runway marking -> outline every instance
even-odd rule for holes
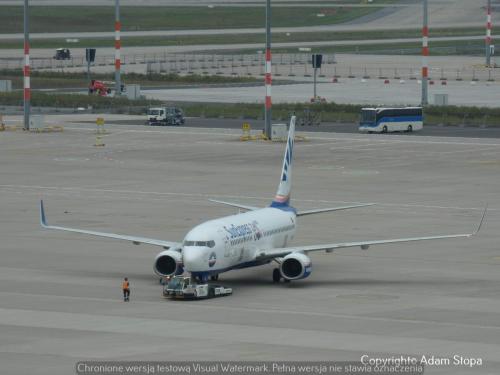
[[[248,306],[244,307],[231,306],[219,304],[204,303],[197,305],[197,309],[208,309],[228,311],[245,312],[265,313],[283,315],[302,315],[309,316],[347,319],[364,320],[376,322],[392,322],[433,325],[456,327],[465,327],[500,330],[500,326],[480,325],[476,324],[430,321],[415,319],[407,319],[378,317],[348,314],[330,313],[282,309],[257,308]],[[116,299],[89,297],[61,296],[57,295],[9,292],[0,292],[0,295],[28,296],[31,298],[35,298],[39,297],[44,300],[50,298],[80,301],[92,301],[102,303],[103,301],[122,304],[122,299]],[[165,303],[176,303],[176,301],[167,301],[163,300],[156,302],[137,300],[141,305],[146,305],[161,306],[163,309]],[[0,308],[0,316],[2,311],[31,311],[35,312],[37,310],[21,310],[5,308]],[[47,311],[43,309],[43,312],[64,313],[56,310]],[[108,315],[100,314],[91,316],[110,316]],[[181,307],[169,305],[169,308],[176,308]],[[157,320],[157,318],[152,318],[152,320]]]
[[[191,129],[199,129],[197,128],[186,128],[190,131],[175,131],[168,129],[146,130],[128,129],[130,130],[123,130],[118,134],[135,133],[142,133],[149,134],[147,133],[170,135],[174,134],[185,135],[213,135],[234,136],[238,136],[242,134],[235,132],[229,133],[220,131],[220,128],[205,128],[204,131],[191,131]],[[67,129],[82,131],[86,131],[95,132],[95,128],[77,127],[70,126]],[[207,129],[219,130],[218,132],[206,132]]]
[[[313,170],[342,170],[346,168],[343,166],[327,165],[323,166],[317,165],[311,165],[313,166],[309,166],[306,168]]]
[[[391,143],[400,143],[405,144],[409,143],[420,144],[433,144],[460,145],[483,146],[489,146],[496,147],[500,146],[500,143],[480,143],[458,141],[431,140],[427,138],[442,138],[440,137],[432,137],[430,136],[426,138],[422,137],[411,139],[393,139],[385,138],[380,140],[388,144]],[[369,140],[376,144],[377,140],[369,138],[353,138],[331,137],[319,137],[309,136],[308,139],[327,140],[343,140],[356,141],[360,142]],[[453,139],[461,140],[464,139],[470,139],[480,141],[485,139],[483,138],[470,138],[454,137]]]
[[[459,153],[478,152],[489,151],[492,149],[488,146],[487,148],[483,148],[477,149],[479,148],[471,149],[460,150],[448,151],[427,151],[427,153],[432,154],[437,154],[442,155]]]
[[[433,347],[433,354],[440,356],[449,356],[453,353],[467,353],[472,358],[481,358],[485,361],[497,361],[500,345],[482,342],[465,341],[464,339],[450,339],[419,337],[410,334],[404,335],[391,334],[383,335],[372,333],[350,333],[334,331],[306,329],[299,327],[272,327],[261,325],[247,325],[227,322],[223,323],[179,320],[164,317],[152,318],[82,313],[52,312],[23,309],[10,309],[0,308],[0,320],[2,324],[17,327],[30,327],[65,330],[77,330],[89,332],[103,332],[142,337],[160,337],[169,341],[179,339],[238,345],[244,343],[302,348],[311,348],[335,350],[346,350],[368,352],[379,352],[382,347],[384,351],[397,353],[402,352],[410,354],[425,352]],[[30,350],[47,350],[43,346],[35,344]]]
[[[234,195],[209,194],[195,193],[165,192],[146,191],[136,190],[104,189],[73,187],[40,186],[36,185],[16,185],[0,184],[0,188],[17,189],[26,189],[51,190],[65,192],[79,192],[125,194],[137,194],[163,196],[175,196],[196,197],[208,199],[213,197],[236,199],[255,199],[269,201],[269,197]],[[294,201],[314,203],[329,203],[352,204],[360,204],[371,203],[379,206],[398,207],[426,208],[435,209],[471,210],[478,210],[483,211],[484,207],[447,206],[439,205],[430,205],[419,203],[396,203],[376,202],[372,201],[368,202],[354,201],[316,200],[312,199],[300,199],[294,198]],[[498,209],[489,207],[487,212],[500,210]]]
[[[441,138],[447,138],[442,136],[436,137],[431,136],[419,137],[404,136],[408,139],[397,139],[393,136],[380,136],[374,137],[361,134],[357,137],[330,136],[331,133],[325,133],[329,135],[318,137],[310,135],[319,133],[301,132],[307,135],[307,138],[311,140],[333,141],[371,142],[375,144],[379,142],[384,142],[388,144],[392,143],[434,144],[485,146],[499,147],[500,143],[482,143],[486,138],[478,138],[452,137],[457,141],[445,140],[435,140]],[[186,135],[207,135],[238,136],[242,134],[236,129],[205,128],[201,131],[195,130],[201,128],[185,127],[185,131],[168,129],[146,130],[132,129],[126,130],[122,130],[120,134],[131,133],[149,133],[169,135],[171,134]],[[72,126],[68,126],[68,129],[77,130],[82,130],[94,132],[96,128]],[[302,147],[313,146],[313,144],[301,144]],[[478,141],[479,142],[463,141],[465,139]],[[330,142],[324,142],[325,145]]]

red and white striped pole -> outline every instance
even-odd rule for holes
[[[491,0],[488,0],[487,9],[487,14],[486,35],[486,40],[485,38],[486,46],[486,66],[491,66],[491,56],[492,30],[492,26],[491,5]]]
[[[121,58],[120,54],[121,50],[121,43],[120,32],[121,28],[120,17],[120,5],[119,0],[115,0],[115,95],[121,95]]]
[[[428,17],[428,5],[427,0],[423,0],[423,18],[422,41],[422,92],[421,105],[424,106],[428,104],[428,76],[429,68],[428,63],[429,49],[428,42],[429,38]]]
[[[271,72],[272,74],[271,57],[271,9],[270,0],[266,0],[266,42],[265,65],[265,87],[266,91],[265,104],[265,134],[268,139],[272,138],[271,137],[271,116],[272,118],[271,109],[272,105],[271,94],[272,79]]]
[[[271,52],[270,48],[266,48],[265,59],[266,59],[265,66],[265,82],[266,96],[265,100],[266,116],[266,120],[267,118],[267,114],[271,114],[272,101],[271,98],[272,77],[271,64]],[[269,119],[270,121],[270,117],[269,115]]]
[[[24,86],[24,130],[29,130],[30,124],[30,101],[31,97],[30,80],[30,69],[29,46],[29,0],[25,0],[24,3],[24,68],[23,66]]]

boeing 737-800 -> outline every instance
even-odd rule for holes
[[[291,119],[279,186],[275,198],[267,208],[261,208],[235,203],[213,200],[213,201],[246,210],[246,212],[207,221],[195,227],[189,231],[182,242],[172,242],[148,238],[99,232],[51,225],[47,224],[42,200],[40,204],[40,219],[42,227],[46,228],[86,234],[130,241],[137,245],[143,243],[162,247],[165,250],[158,254],[154,261],[154,272],[160,276],[170,276],[189,272],[192,277],[205,282],[209,277],[216,279],[219,274],[231,270],[257,266],[276,261],[279,266],[273,270],[273,281],[278,282],[282,279],[288,281],[306,278],[312,272],[312,262],[308,254],[317,251],[331,252],[336,249],[355,247],[360,247],[365,250],[372,245],[465,237],[471,237],[479,231],[485,216],[486,209],[477,228],[473,233],[380,240],[333,243],[305,246],[289,246],[295,235],[298,217],[332,211],[368,206],[370,204],[362,204],[302,211],[297,210],[291,206],[292,167],[295,132],[295,115]]]

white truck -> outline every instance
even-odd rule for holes
[[[147,120],[147,124],[151,126],[154,125],[175,125],[179,126],[184,124],[185,120],[183,111],[179,108],[173,107],[157,107],[148,109]]]
[[[163,296],[167,298],[190,299],[205,299],[231,295],[232,293],[232,288],[227,288],[221,285],[205,284],[196,284],[189,276],[175,276],[168,281],[164,286],[163,291]]]

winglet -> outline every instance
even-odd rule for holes
[[[47,228],[48,226],[46,219],[43,202],[43,200],[40,200],[40,224],[42,227]]]
[[[478,234],[482,226],[485,219],[488,207],[487,203],[483,212],[482,217],[476,229],[471,235],[472,236]]]

